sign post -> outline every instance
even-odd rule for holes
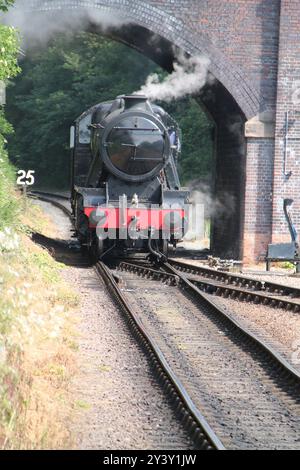
[[[0,106],[2,106],[6,104],[6,87],[4,81],[0,81]]]

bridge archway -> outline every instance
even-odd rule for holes
[[[198,31],[194,32],[180,20],[152,4],[138,0],[56,0],[31,0],[26,3],[26,8],[23,14],[33,17],[51,16],[55,23],[63,11],[69,11],[71,18],[85,17],[85,27],[90,30],[105,35],[136,49],[156,62],[170,73],[177,49],[191,55],[206,55],[210,60],[210,72],[216,80],[201,91],[197,99],[210,115],[215,124],[215,180],[214,195],[219,207],[215,215],[212,232],[212,248],[214,253],[221,256],[234,257],[242,257],[244,217],[245,181],[247,147],[244,135],[244,125],[247,120],[255,116],[264,109],[264,104],[260,99],[260,89],[219,50],[215,47],[212,40],[205,34]]]

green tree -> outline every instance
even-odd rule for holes
[[[20,71],[17,58],[19,47],[19,37],[16,30],[12,27],[6,26],[0,23],[0,80],[4,86],[8,79],[15,77]],[[12,128],[8,124],[5,119],[3,109],[0,108],[0,134],[12,132]],[[0,11],[7,11],[8,7],[13,4],[13,0],[0,0]],[[0,138],[0,146],[2,143],[2,149],[4,144],[3,134]]]
[[[20,71],[17,60],[17,56],[19,45],[19,39],[16,30],[12,27],[5,26],[0,24],[0,80],[4,81],[17,75]]]
[[[20,69],[19,69],[17,61],[17,55],[19,47],[19,38],[15,29],[11,27],[0,24],[0,80],[6,80],[15,76],[19,73]],[[14,3],[14,0],[0,0],[0,11],[7,11],[9,7]]]
[[[20,71],[17,58],[19,47],[19,38],[15,29],[11,27],[0,24],[0,80],[4,86],[8,79],[15,77]],[[7,122],[4,116],[4,110],[0,106],[0,151],[3,155],[5,140],[3,135],[12,132],[12,127]],[[0,0],[0,11],[7,11],[8,7],[13,4],[13,0]]]
[[[81,33],[72,38],[60,36],[53,41],[46,53],[42,50],[34,51],[23,63],[23,75],[16,80],[15,85],[8,91],[9,115],[16,128],[16,135],[10,147],[15,162],[20,168],[37,170],[37,182],[43,185],[52,184],[65,185],[68,178],[69,164],[69,129],[72,123],[84,110],[98,102],[110,99],[118,95],[138,89],[154,66],[142,56],[123,45],[99,38],[97,34]]]
[[[7,224],[12,224],[14,220],[14,216],[17,208],[17,203],[12,193],[12,186],[14,175],[14,171],[8,160],[8,155],[6,149],[6,135],[12,134],[13,130],[11,125],[7,121],[4,114],[4,109],[0,107],[0,229]],[[0,24],[0,81],[6,84],[8,79],[16,76],[20,70],[17,61],[19,45],[19,38],[14,28],[8,27]],[[13,2],[10,0],[0,0],[0,10],[5,11]]]
[[[9,116],[17,130],[10,147],[10,152],[16,164],[23,169],[32,169],[36,171],[37,181],[42,186],[50,185],[67,186],[69,168],[69,129],[73,121],[85,110],[98,102],[112,99],[120,94],[129,93],[139,89],[149,74],[158,70],[157,66],[137,52],[123,45],[90,33],[79,33],[72,37],[63,35],[57,36],[45,50],[32,50],[22,63],[23,73],[8,90]],[[167,107],[175,116],[183,128],[184,144],[183,143],[182,172],[185,181],[195,175],[191,160],[196,159],[200,175],[207,174],[210,148],[208,143],[210,136],[209,131],[202,140],[203,144],[199,146],[199,135],[210,129],[207,120],[200,108],[191,98],[177,103],[173,103]]]
[[[0,0],[0,10],[5,12],[9,10],[7,9],[14,4],[14,0]]]
[[[211,175],[213,160],[213,125],[199,105],[192,97],[188,97],[164,106],[168,111],[177,121],[182,131],[182,154],[179,163],[179,171],[182,184],[187,184],[192,181],[199,179],[205,180]]]

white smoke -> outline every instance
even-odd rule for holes
[[[186,57],[183,53],[179,53],[176,58],[173,64],[174,71],[170,74],[161,82],[157,74],[153,74],[148,77],[144,86],[137,92],[134,93],[146,95],[149,99],[154,101],[156,100],[168,102],[190,95],[198,93],[208,81],[212,80],[209,70],[210,60],[204,56],[200,56]]]
[[[195,180],[187,184],[191,192],[190,202],[194,205],[203,204],[205,208],[205,215],[207,218],[214,217],[218,217],[224,214],[229,217],[234,213],[235,209],[235,200],[233,195],[226,191],[223,192],[217,196],[213,195],[211,187],[211,184],[206,181],[200,180]]]
[[[231,216],[235,211],[235,200],[233,195],[225,191],[218,195],[214,195],[209,179],[200,179],[189,182],[188,186],[190,193],[190,205],[187,213],[188,215],[188,231],[184,237],[185,241],[197,241],[202,243],[206,242],[209,236],[211,221],[213,219],[217,220],[221,218],[223,219]],[[202,249],[208,246],[203,245]]]
[[[35,13],[29,11],[27,2],[23,0],[18,0],[12,8],[6,13],[0,16],[1,22],[13,26],[19,30],[22,38],[22,47],[26,49],[36,44],[41,45],[45,44],[58,33],[73,34],[79,31],[87,29],[91,25],[99,27],[102,32],[112,29],[120,28],[126,24],[130,23],[129,19],[117,17],[108,12],[90,8],[84,8],[78,9],[74,8],[55,10],[51,11],[49,8]],[[45,1],[40,0],[39,5],[41,9],[45,6]]]

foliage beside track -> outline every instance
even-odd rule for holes
[[[45,50],[39,48],[30,51],[22,64],[23,73],[8,91],[8,103],[9,117],[17,130],[10,147],[10,152],[17,166],[29,170],[37,170],[37,183],[46,186],[56,185],[63,187],[68,179],[69,165],[69,129],[73,120],[89,107],[99,102],[112,99],[118,95],[132,92],[139,89],[149,74],[157,71],[162,75],[162,71],[149,60],[137,52],[123,45],[90,33],[78,33],[75,37],[57,36]],[[207,176],[210,170],[212,149],[211,126],[198,105],[191,98],[165,106],[177,119],[183,130],[183,153],[181,163],[181,173],[184,183],[198,176]]]
[[[53,259],[49,253],[32,242],[29,235],[30,231],[38,228],[48,236],[55,236],[51,231],[51,221],[28,201],[23,207],[21,221],[23,230],[14,231],[7,227],[0,233],[0,449],[26,449],[63,448],[70,445],[69,432],[66,425],[70,420],[69,415],[73,410],[68,388],[70,380],[76,368],[74,337],[71,332],[75,322],[70,313],[77,305],[78,299],[63,282],[61,275],[61,266]]]
[[[2,11],[6,12],[10,6],[12,6],[14,4],[14,0],[0,0],[0,11]]]
[[[0,80],[4,81],[8,79],[16,76],[20,71],[17,61],[17,56],[19,45],[19,37],[16,30],[12,27],[10,27],[0,24]]]
[[[67,384],[74,368],[72,350],[74,343],[69,332],[72,325],[68,318],[68,311],[77,304],[77,298],[65,288],[60,275],[60,267],[46,251],[36,246],[30,239],[31,230],[40,230],[49,223],[41,213],[15,192],[15,170],[9,161],[6,146],[6,138],[13,133],[13,129],[6,119],[4,109],[0,107],[0,449],[59,448],[64,447],[68,439],[68,432],[64,424],[64,419],[68,409],[65,404],[67,400]],[[19,71],[17,60],[19,41],[17,32],[13,29],[0,24],[0,80],[6,82],[17,75]],[[9,0],[0,0],[0,10],[5,11],[13,2]]]
[[[8,160],[8,155],[5,146],[5,135],[12,132],[12,127],[9,125],[4,116],[3,111],[0,111],[0,231],[6,227],[15,225],[17,220],[18,210],[18,204],[13,185],[15,177],[15,173],[14,169]]]
[[[7,121],[4,114],[4,109],[0,107],[0,230],[8,225],[14,225],[16,217],[17,205],[13,190],[14,171],[8,160],[8,155],[6,149],[6,136],[13,133],[13,128]],[[17,62],[17,57],[19,46],[19,39],[15,28],[5,26],[0,23],[0,81],[6,84],[8,79],[14,77],[19,73],[20,69]],[[0,0],[0,11],[6,11],[9,6],[13,3],[11,0]]]

